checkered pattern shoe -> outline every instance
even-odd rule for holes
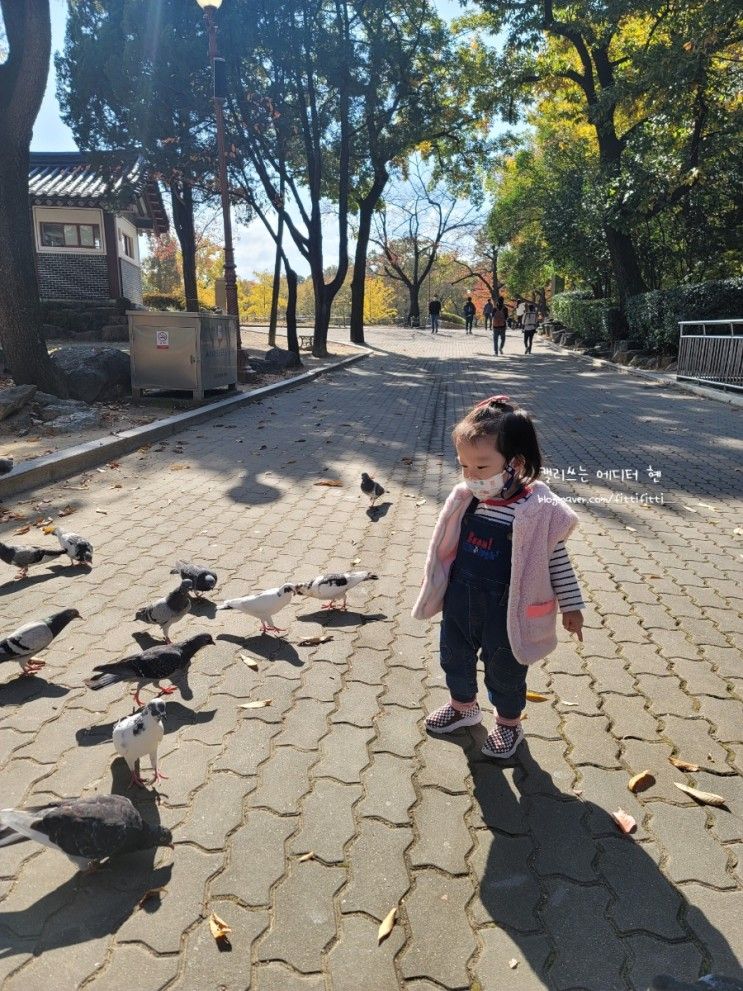
[[[482,753],[489,757],[501,759],[506,759],[513,756],[519,744],[524,738],[524,733],[520,723],[513,727],[496,723],[486,740],[482,748]]]
[[[460,728],[477,724],[482,721],[482,712],[478,703],[474,702],[471,706],[463,710],[455,709],[449,702],[428,715],[425,722],[427,729],[435,733],[448,733],[456,731]]]

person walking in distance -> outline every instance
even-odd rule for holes
[[[429,315],[431,323],[431,333],[436,334],[438,333],[441,308],[441,303],[437,295],[435,295],[430,301],[428,307]]]
[[[504,303],[503,297],[499,296],[495,307],[492,314],[492,326],[494,345],[494,351],[495,355],[502,354],[504,350],[508,317],[508,310]]]
[[[494,308],[492,298],[489,297],[483,309],[484,323],[484,327],[486,331],[492,328],[492,316]]]
[[[532,344],[537,325],[537,313],[535,303],[529,303],[524,317],[523,324],[524,341],[525,349],[525,354],[530,354],[532,351]]]
[[[472,299],[471,293],[469,294],[463,308],[463,314],[465,318],[465,334],[472,334],[472,330],[475,314],[476,316],[476,307]]]
[[[525,315],[526,309],[526,304],[523,299],[519,299],[515,310],[516,316],[516,323],[517,327],[521,329],[523,326],[523,320]]]

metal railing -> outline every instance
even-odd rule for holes
[[[743,318],[679,321],[680,332],[678,362],[676,378],[719,386],[726,389],[743,390]]]

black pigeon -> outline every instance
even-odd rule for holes
[[[0,846],[7,846],[33,840],[65,854],[79,870],[89,869],[100,861],[118,854],[124,854],[160,846],[172,846],[172,835],[169,829],[148,824],[128,798],[118,795],[97,795],[92,797],[67,799],[23,810],[5,809],[0,811]]]
[[[20,664],[24,674],[34,674],[44,666],[45,662],[37,659],[34,655],[38,652],[47,648],[58,634],[74,619],[81,618],[77,609],[65,609],[46,618],[25,624],[0,642],[0,661],[17,660]]]
[[[139,609],[134,616],[136,620],[161,627],[166,643],[170,643],[169,632],[170,626],[184,618],[191,608],[191,601],[189,593],[193,586],[191,580],[183,579],[177,589],[172,591],[165,597]]]
[[[20,568],[19,572],[16,576],[17,579],[26,578],[29,567],[46,562],[66,554],[65,550],[32,546],[17,546],[0,543],[0,560]]]
[[[176,563],[175,568],[171,569],[171,574],[179,574],[183,579],[190,580],[193,584],[193,591],[198,595],[204,592],[208,592],[214,589],[217,583],[217,575],[209,569],[200,565],[179,560]]]
[[[211,635],[203,633],[176,644],[156,645],[119,661],[95,666],[93,670],[99,673],[85,680],[85,685],[95,691],[119,682],[138,682],[134,697],[136,705],[143,705],[138,695],[145,684],[152,683],[159,689],[159,694],[171,694],[176,690],[175,686],[160,688],[159,681],[165,678],[178,682],[186,678],[190,663],[196,652],[206,646],[214,643]]]
[[[13,457],[0,457],[0,476],[5,475],[9,473],[13,470],[14,465],[14,461]]]
[[[368,473],[363,472],[361,476],[361,483],[360,487],[362,492],[370,498],[370,504],[373,507],[377,499],[385,493],[385,489],[380,484],[370,477]]]

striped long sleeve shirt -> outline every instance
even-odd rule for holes
[[[579,584],[564,542],[559,541],[549,560],[549,568],[551,583],[561,612],[583,610],[585,606]],[[475,511],[475,515],[480,516],[500,525],[511,526],[517,508],[529,499],[531,493],[527,490],[522,497],[504,505],[494,505],[492,501],[488,503],[480,502]]]

